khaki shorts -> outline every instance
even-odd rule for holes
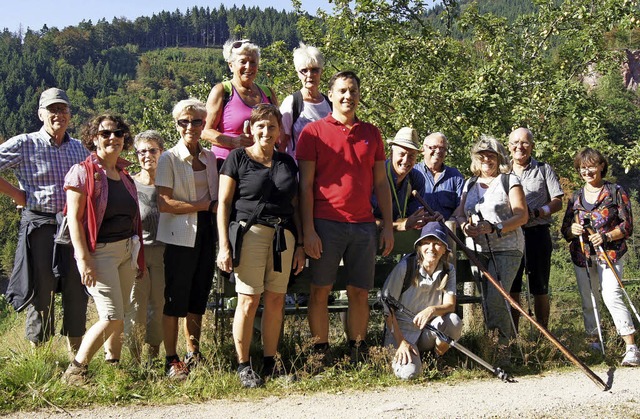
[[[125,308],[129,306],[131,291],[138,270],[132,266],[132,239],[127,239],[111,243],[97,243],[95,251],[92,255],[96,276],[96,286],[87,287],[88,293],[93,297],[100,320],[124,320]]]
[[[273,267],[273,245],[275,230],[274,228],[254,223],[244,236],[240,259],[240,265],[234,269],[236,281],[236,292],[249,295],[256,295],[261,294],[266,290],[276,293],[286,293],[295,249],[295,238],[291,231],[285,229],[286,250],[281,253],[282,263],[282,272],[274,272]]]

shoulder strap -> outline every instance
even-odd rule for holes
[[[505,173],[501,174],[501,180],[503,188],[507,196],[509,195],[510,187],[510,174],[503,174]]]
[[[406,262],[406,270],[402,288],[401,295],[410,287],[413,280],[416,274],[417,262],[417,257],[415,251],[403,257]]]
[[[324,98],[329,105],[331,110],[333,111],[333,105],[328,96],[322,93],[321,93]]]
[[[469,193],[469,192],[477,182],[478,178],[478,176],[474,176],[469,179],[467,190],[467,193]]]
[[[256,84],[259,88],[267,97],[269,101],[269,103],[273,104],[274,102],[273,98],[272,97],[272,91],[269,87],[262,84],[256,83]]]
[[[291,128],[293,131],[293,126],[299,117],[302,111],[303,105],[303,99],[302,94],[300,90],[297,91],[293,93],[292,112],[292,124]]]
[[[610,183],[605,183],[605,186],[608,190],[612,198],[612,201],[615,207],[618,205],[618,188],[616,184]]]
[[[543,178],[546,184],[547,176],[547,166],[545,163],[538,161],[538,167],[543,176]]]

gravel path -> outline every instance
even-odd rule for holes
[[[128,419],[193,418],[306,418],[319,417],[356,419],[454,417],[467,418],[490,417],[583,418],[588,417],[623,418],[640,418],[640,368],[617,368],[607,377],[607,370],[595,371],[605,382],[609,381],[612,386],[610,391],[602,391],[582,372],[574,371],[516,378],[518,383],[504,383],[496,379],[489,379],[402,386],[370,391],[358,391],[333,393],[295,394],[284,397],[269,397],[255,401],[241,400],[216,400],[200,404],[161,406],[103,407],[68,412],[75,418],[124,418]],[[50,410],[9,415],[5,418],[68,418],[70,414]]]

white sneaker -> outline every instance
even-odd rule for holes
[[[632,366],[630,367],[640,366],[640,350],[636,348],[634,349],[628,349],[621,363],[622,366]]]

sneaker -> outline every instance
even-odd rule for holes
[[[189,373],[189,369],[185,363],[176,358],[165,364],[165,370],[167,377],[173,380],[180,381],[186,380]]]
[[[206,362],[206,360],[201,354],[198,350],[194,352],[189,352],[185,355],[184,362],[189,370],[196,367],[201,364],[205,362]]]
[[[88,371],[87,366],[77,366],[70,362],[70,364],[61,377],[61,381],[69,385],[80,386],[87,384],[87,375]]]
[[[632,348],[627,350],[623,359],[621,363],[622,366],[629,366],[633,367],[640,366],[640,350],[637,348]]]
[[[263,379],[249,366],[247,366],[238,373],[242,386],[246,388],[254,388],[261,387],[264,383]]]

